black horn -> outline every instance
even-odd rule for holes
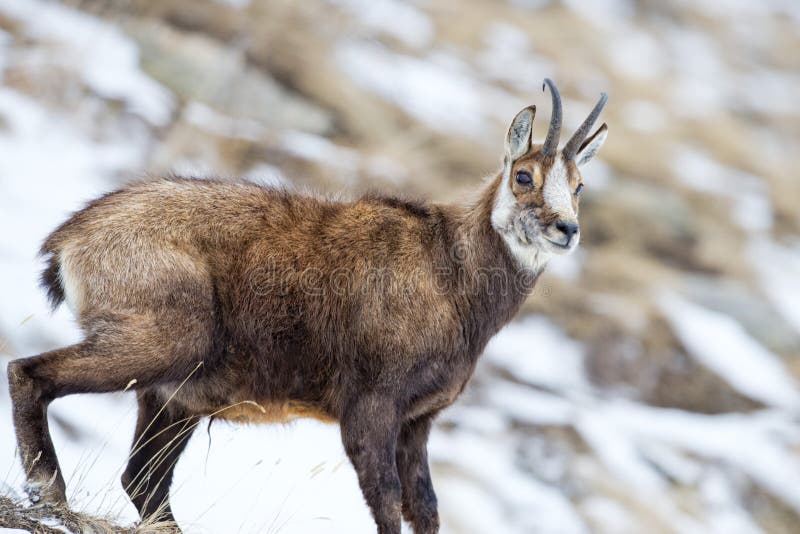
[[[576,155],[578,150],[590,131],[593,125],[597,119],[607,100],[607,93],[601,93],[601,97],[589,115],[570,139],[565,146],[563,151],[563,155],[566,160],[572,160]]]
[[[542,153],[547,156],[553,156],[557,152],[560,135],[562,119],[562,108],[560,95],[554,83],[549,78],[545,78],[543,85],[543,91],[546,86],[550,88],[552,99],[552,113],[547,135],[542,149]]]

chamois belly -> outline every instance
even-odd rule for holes
[[[178,404],[185,410],[200,417],[209,417],[240,423],[284,423],[303,418],[311,418],[326,422],[337,422],[337,418],[329,407],[316,402],[311,402],[288,392],[269,387],[257,388],[251,384],[243,385],[244,379],[238,372],[229,374],[212,373],[187,382],[176,391],[174,386],[160,388],[160,394],[165,400],[171,398],[171,402]]]
[[[218,408],[209,414],[215,417],[238,423],[285,423],[304,418],[310,418],[329,423],[339,422],[328,413],[311,404],[299,401],[260,401],[246,400]]]

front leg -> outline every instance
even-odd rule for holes
[[[439,520],[437,508],[437,499],[432,485],[427,454],[427,441],[434,416],[424,416],[416,420],[402,424],[397,446],[396,460],[402,488],[402,514],[411,525],[415,534],[436,534],[439,530]]]
[[[396,447],[399,428],[396,404],[393,397],[369,394],[350,403],[341,421],[341,430],[344,447],[357,473],[361,489],[378,527],[379,534],[401,534],[401,487],[395,460]]]

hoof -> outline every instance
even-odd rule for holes
[[[27,495],[29,500],[34,506],[55,505],[59,505],[66,504],[66,498],[64,490],[60,488],[51,480],[46,482],[29,482],[25,485],[24,490]]]

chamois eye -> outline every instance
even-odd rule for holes
[[[579,183],[575,191],[575,195],[579,195],[583,189],[584,188],[584,184],[583,183]]]
[[[528,186],[532,184],[532,177],[530,173],[526,171],[517,171],[516,176],[515,174],[515,179],[518,184]]]

